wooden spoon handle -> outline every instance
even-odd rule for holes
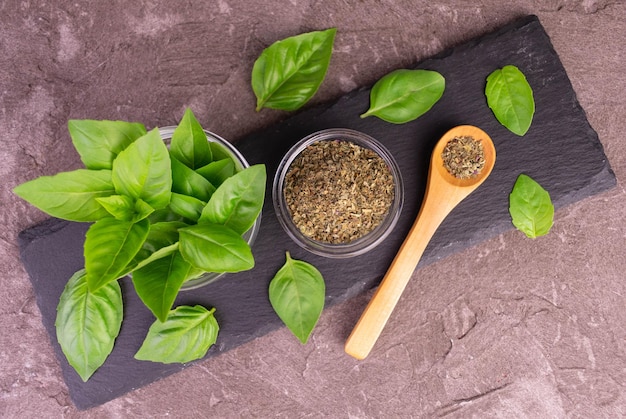
[[[370,352],[387,322],[399,299],[411,277],[424,251],[433,235],[449,211],[434,211],[422,208],[418,217],[374,295],[354,328],[345,345],[345,352],[359,360],[364,359]]]

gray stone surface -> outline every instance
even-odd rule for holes
[[[144,417],[148,416],[277,417],[428,417],[432,416],[569,417],[613,417],[626,415],[625,285],[624,177],[626,165],[622,142],[626,113],[624,61],[626,34],[624,2],[597,1],[501,2],[336,2],[220,1],[216,3],[188,2],[109,4],[22,2],[8,1],[2,4],[0,79],[3,144],[0,153],[2,178],[0,201],[3,226],[0,262],[4,291],[0,293],[0,350],[0,417]],[[362,295],[325,311],[309,345],[301,346],[285,328],[91,410],[81,413],[72,405],[25,272],[18,257],[17,232],[47,217],[12,196],[9,189],[25,180],[81,165],[69,142],[65,123],[70,117],[143,120],[149,127],[174,123],[186,106],[192,106],[206,127],[235,140],[286,117],[281,112],[254,112],[249,80],[250,65],[265,45],[279,38],[309,30],[336,26],[340,29],[330,73],[314,102],[330,101],[359,86],[370,84],[388,71],[415,62],[529,13],[537,14],[549,34],[592,126],[597,132],[619,183],[615,189],[558,210],[552,234],[533,242],[514,230],[417,271],[372,355],[360,363],[343,354],[343,342],[370,295]]]

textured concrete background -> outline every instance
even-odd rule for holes
[[[0,132],[4,133],[0,153],[0,216],[4,227],[0,235],[0,417],[354,417],[618,417],[626,415],[626,257],[626,190],[626,153],[623,134],[626,130],[626,2],[585,0],[447,1],[302,0],[249,2],[245,0],[96,2],[6,0],[0,3]],[[343,353],[343,341],[371,295],[364,295],[325,311],[308,345],[304,346],[283,329],[89,411],[79,413],[71,403],[18,253],[17,232],[47,217],[10,194],[14,185],[41,175],[80,167],[65,126],[69,118],[138,120],[151,127],[174,124],[189,105],[206,128],[234,140],[287,116],[267,109],[257,114],[249,81],[252,64],[263,48],[278,39],[315,29],[339,28],[329,74],[312,104],[332,100],[361,85],[369,85],[390,70],[407,65],[500,26],[524,14],[537,14],[558,52],[592,126],[596,129],[619,182],[615,189],[557,211],[554,228],[548,236],[532,241],[515,230],[416,272],[378,345],[367,360],[359,363]]]

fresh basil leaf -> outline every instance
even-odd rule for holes
[[[159,134],[158,129],[154,129],[134,142],[121,152],[113,162],[112,177],[113,183],[118,194],[127,195],[135,199],[140,198],[156,210],[166,207],[169,203],[172,184],[171,166],[169,153]]]
[[[534,97],[532,89],[523,73],[516,66],[508,65],[500,69],[494,71],[488,76],[485,91],[488,104],[498,121],[509,130],[519,136],[525,135],[531,125],[535,109]]]
[[[87,381],[96,370],[103,364],[113,348],[115,340],[119,333],[123,316],[123,304],[121,290],[117,281],[113,281],[94,292],[90,291],[87,285],[85,269],[75,273],[67,283],[61,296],[57,309],[57,314],[55,323],[58,342],[69,363],[81,377],[83,381]]]
[[[238,272],[254,268],[254,259],[249,245],[239,234],[226,226],[214,224],[202,224],[179,229],[180,240],[179,244],[181,253],[186,260],[196,267],[207,272]]]
[[[171,139],[170,152],[174,157],[189,168],[194,169],[204,166],[212,161],[212,155],[205,132],[195,117],[191,109],[187,108],[182,119],[179,124],[175,129]]]
[[[96,198],[97,202],[105,208],[110,215],[119,220],[126,221],[138,221],[147,217],[155,210],[152,207],[140,199],[136,201],[125,195],[112,195],[108,197]]]
[[[233,161],[229,157],[224,159],[218,160],[210,163],[195,170],[199,174],[209,181],[213,185],[219,186],[228,178],[235,174],[235,166]]]
[[[249,230],[262,210],[264,200],[266,181],[266,170],[264,165],[253,165],[228,178],[218,187],[203,210],[198,223],[211,223],[224,225],[241,234]]]
[[[316,93],[326,74],[329,65],[336,31],[336,27],[327,30],[306,33],[284,39],[276,42],[264,50],[254,64],[252,72],[252,87],[257,99],[257,112],[264,107],[291,111],[300,108]]]
[[[509,198],[510,203],[509,210],[512,220],[513,225],[519,230],[525,233],[528,238],[535,238],[547,234],[553,225],[554,208],[549,194],[545,189],[529,176],[521,174],[517,179]]]
[[[153,261],[147,265],[134,271],[132,277],[132,281],[135,289],[138,295],[143,302],[161,322],[165,322],[182,284],[190,277],[197,275],[199,271],[186,261],[177,250],[168,255]]]
[[[136,254],[133,259],[124,270],[123,274],[127,274],[148,264],[157,259],[170,255],[178,250],[178,240],[179,238],[178,229],[188,225],[178,221],[163,221],[151,224],[148,235],[141,248]]]
[[[312,265],[306,262],[292,259],[288,251],[286,257],[286,262],[271,281],[269,288],[269,299],[274,310],[291,332],[305,345],[320,316],[324,306],[325,296],[325,282],[320,272]]]
[[[172,156],[171,159],[172,181],[172,192],[182,194],[196,198],[202,201],[207,202],[216,189],[208,180],[185,165]]]
[[[200,217],[203,210],[206,205],[206,203],[194,197],[176,193],[171,193],[170,207],[173,212],[189,220],[196,222]]]
[[[110,170],[95,170],[80,169],[73,171],[59,173],[53,176],[43,176],[14,187],[14,193],[51,216],[67,220],[81,222],[92,222],[109,215],[107,211],[97,202],[97,198],[109,196],[116,193],[112,182],[112,174]]]
[[[68,123],[69,132],[74,146],[86,167],[90,169],[111,169],[113,161],[120,152],[137,139],[146,134],[146,130],[143,124],[137,123],[131,123],[123,121],[118,121],[74,120],[70,120]]]
[[[124,273],[126,267],[141,248],[149,233],[149,223],[147,219],[136,222],[117,220],[111,217],[102,219],[91,225],[87,231],[84,246],[85,268],[87,272],[87,281],[90,291],[94,292],[108,283],[117,279]]]
[[[213,314],[215,309],[208,310],[201,306],[180,306],[170,312],[165,322],[155,321],[152,325],[141,347],[135,355],[135,359],[163,363],[185,363],[204,357],[211,345],[216,342],[219,330],[219,326]]]
[[[372,115],[391,123],[402,124],[416,119],[428,111],[439,101],[445,90],[445,78],[436,71],[422,70],[411,70],[401,69],[392,72],[383,77],[375,83],[370,94],[370,109],[360,117],[364,118]]]

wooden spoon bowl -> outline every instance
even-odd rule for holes
[[[483,183],[493,169],[496,158],[495,146],[488,134],[475,126],[463,125],[449,130],[438,142],[433,151],[430,164],[426,191],[419,214],[400,249],[374,295],[354,328],[345,345],[345,352],[357,359],[364,359],[370,352],[383,329],[413,273],[426,247],[440,224],[457,205]],[[481,142],[483,147],[485,163],[480,172],[473,177],[460,179],[448,172],[443,163],[442,152],[451,139],[469,136]]]

